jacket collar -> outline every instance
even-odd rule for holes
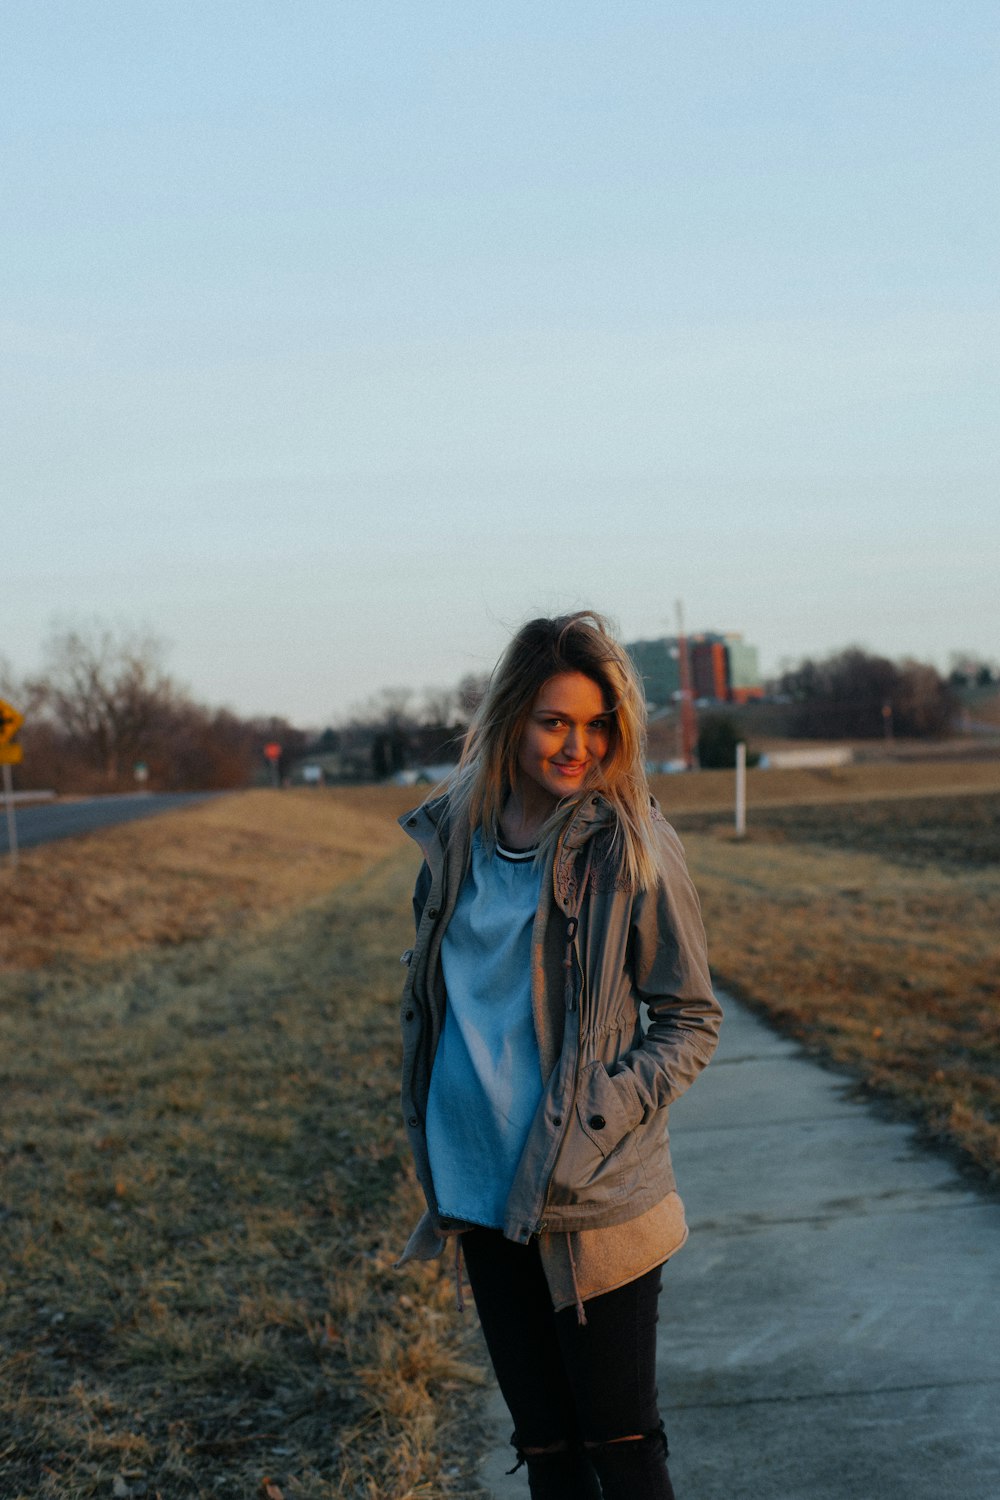
[[[573,906],[577,895],[576,856],[592,836],[613,821],[613,814],[610,806],[601,794],[591,793],[584,797],[574,810],[558,841],[553,864],[554,891],[558,903],[565,908]],[[417,843],[431,868],[436,868],[448,836],[450,819],[450,796],[445,792],[403,815],[398,821],[403,831]]]
[[[564,910],[575,910],[579,896],[579,885],[576,856],[592,837],[613,820],[612,808],[599,793],[591,793],[582,799],[571,816],[558,842],[553,870],[553,883],[556,900]]]
[[[397,820],[403,831],[417,843],[426,857],[430,846],[436,842],[443,842],[446,835],[449,818],[449,795],[445,793],[422,804],[406,813]]]

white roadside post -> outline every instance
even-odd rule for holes
[[[736,745],[736,783],[735,824],[736,836],[740,838],[744,837],[746,832],[746,743],[741,741]]]

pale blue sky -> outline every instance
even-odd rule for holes
[[[615,616],[627,638],[669,631],[681,596],[690,628],[742,628],[766,665],[851,643],[945,661],[950,647],[998,654],[998,126],[1000,13],[995,2],[699,3],[426,3],[9,0],[0,19],[0,116],[5,224],[0,320],[0,477],[5,515],[0,650],[23,673],[36,667],[50,620],[99,614],[148,626],[171,642],[169,668],[203,700],[320,724],[381,686],[443,684],[491,665],[510,628],[529,614],[591,604]]]

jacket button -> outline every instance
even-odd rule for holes
[[[408,1117],[407,1124],[411,1127],[416,1127],[419,1123],[418,1117],[416,1115],[412,1115]]]
[[[605,1117],[599,1114],[591,1116],[588,1123],[593,1130],[602,1130],[606,1125],[606,1121]]]
[[[553,1117],[553,1125],[557,1127],[561,1126],[562,1122],[562,1117],[557,1115]]]
[[[412,1021],[416,1012],[412,1009],[408,1009],[405,1013],[405,1021]]]
[[[436,907],[428,907],[428,916],[431,918],[436,918],[439,914],[439,909]]]

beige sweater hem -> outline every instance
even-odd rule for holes
[[[540,1254],[555,1311],[574,1306],[578,1295],[582,1302],[623,1286],[664,1262],[683,1247],[689,1235],[682,1200],[677,1192],[671,1192],[661,1202],[637,1217],[617,1226],[564,1233],[544,1233],[539,1236]]]

